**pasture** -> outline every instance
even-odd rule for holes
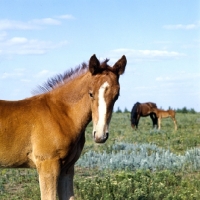
[[[187,199],[200,199],[200,113],[192,114],[185,114],[177,113],[176,115],[178,130],[175,132],[173,122],[170,118],[162,119],[161,130],[152,129],[152,122],[150,117],[141,117],[137,131],[132,129],[130,123],[130,113],[114,113],[110,125],[110,135],[108,141],[104,144],[94,144],[92,137],[92,124],[89,124],[86,131],[86,143],[81,156],[75,167],[75,195],[77,200],[89,200],[98,199],[107,200],[138,199],[152,200],[159,199],[178,199],[182,200]],[[38,177],[36,170],[28,169],[0,169],[0,199],[7,200],[14,200],[18,199],[29,200],[36,200],[40,199]]]

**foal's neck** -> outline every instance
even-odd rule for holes
[[[64,110],[65,108],[66,110],[66,114],[70,116],[75,123],[81,123],[81,127],[84,126],[86,127],[87,125],[91,120],[92,113],[91,112],[91,108],[89,96],[88,91],[89,85],[91,81],[91,73],[87,72],[83,74],[77,77],[76,77],[58,88],[55,94],[55,95],[59,95],[60,99],[60,103],[62,104]]]

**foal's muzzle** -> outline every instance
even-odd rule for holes
[[[105,143],[109,136],[109,134],[107,131],[102,137],[98,137],[96,136],[96,132],[95,130],[93,134],[94,136],[94,141],[97,143]]]

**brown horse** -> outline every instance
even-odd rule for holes
[[[26,99],[18,101],[0,101],[0,166],[5,167],[31,167],[36,168],[39,174],[39,181],[42,200],[56,200],[56,192],[58,195],[59,199],[74,199],[73,185],[74,165],[81,153],[85,142],[85,131],[86,127],[91,120],[93,121],[93,137],[95,142],[100,143],[104,143],[108,138],[108,128],[111,117],[114,104],[119,95],[119,76],[124,73],[126,62],[126,57],[124,56],[120,59],[111,67],[107,64],[108,58],[101,64],[94,54],[89,61],[89,65],[83,64],[74,70],[49,80],[41,89],[42,93]]]
[[[151,102],[144,103],[140,103],[138,102],[136,103],[135,103],[132,109],[131,114],[131,124],[132,128],[136,128],[137,130],[138,126],[138,125],[140,117],[145,117],[150,116],[152,120],[153,124],[153,127],[157,126],[157,118],[154,112],[152,112],[153,107],[154,108],[157,108],[156,104]]]
[[[171,117],[172,121],[173,120],[175,128],[176,131],[177,129],[177,123],[175,117],[175,111],[170,109],[165,111],[165,110],[154,108],[152,111],[155,113],[158,119],[158,129],[162,128],[161,127],[161,120],[162,118],[166,118]]]

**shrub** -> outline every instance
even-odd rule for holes
[[[179,171],[187,169],[185,168],[192,170],[196,170],[200,169],[200,149],[194,148],[185,152],[185,155],[177,155],[167,150],[160,148],[155,145],[151,144],[140,144],[120,143],[116,143],[112,145],[110,154],[105,151],[101,152],[97,152],[90,150],[81,157],[77,162],[77,166],[82,167],[93,168],[97,168],[101,170],[109,169],[110,170],[129,170],[133,171],[139,169],[149,169],[154,171],[157,170],[162,170],[166,169],[174,171]]]

